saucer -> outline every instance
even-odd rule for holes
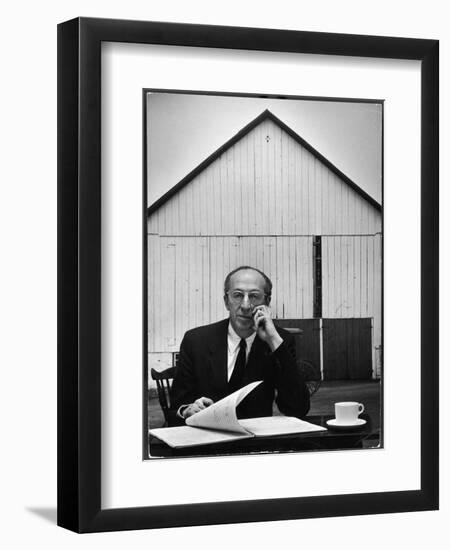
[[[346,429],[360,427],[366,424],[366,420],[358,418],[355,422],[347,423],[343,423],[339,422],[335,419],[331,419],[326,421],[327,425],[333,428],[337,428]]]

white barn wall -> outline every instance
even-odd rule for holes
[[[270,275],[274,285],[274,293],[272,301],[273,310],[276,317],[309,318],[313,316],[312,305],[313,290],[312,283],[312,237],[179,237],[162,237],[151,234],[149,238],[148,271],[149,282],[148,301],[149,352],[170,353],[178,350],[185,330],[225,318],[228,314],[223,303],[223,281],[226,273],[243,264],[249,264],[261,269]]]
[[[273,308],[276,318],[313,318],[313,235],[322,235],[323,318],[373,317],[373,365],[376,364],[375,350],[381,343],[381,212],[315,156],[270,119],[265,119],[217,158],[150,215],[148,222],[149,330],[149,366],[169,366],[172,352],[178,350],[183,334],[187,329],[224,318],[227,314],[223,304],[223,278],[231,269],[243,264],[253,265],[267,272],[274,284]]]
[[[327,318],[372,318],[372,362],[376,376],[380,376],[380,366],[377,355],[382,343],[381,278],[382,273],[381,269],[382,261],[381,234],[375,235],[337,236],[326,236],[322,238],[322,272],[323,290],[322,317]]]
[[[380,212],[319,160],[271,120],[265,120],[224,153],[158,209],[149,219],[148,229],[150,234],[173,235],[306,235],[373,234],[381,232],[381,219]]]

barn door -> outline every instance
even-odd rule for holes
[[[320,323],[319,319],[277,319],[276,324],[282,328],[291,329],[299,329],[303,332],[300,334],[293,334],[296,342],[296,352],[297,358],[310,361],[316,368],[319,373],[320,371]]]
[[[325,380],[360,379],[372,379],[372,331],[370,318],[353,318],[351,319],[323,319],[323,372]]]

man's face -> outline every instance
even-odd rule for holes
[[[233,328],[240,337],[248,337],[254,330],[254,323],[252,314],[255,305],[266,304],[267,302],[264,296],[265,288],[265,281],[261,274],[253,270],[241,270],[231,276],[229,289],[224,298],[226,307],[230,315],[230,321]],[[233,296],[239,296],[241,293],[244,299],[240,300],[233,299]],[[261,299],[255,301],[254,296],[261,296]]]

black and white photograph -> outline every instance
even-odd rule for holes
[[[374,450],[383,448],[383,404],[383,100],[358,98],[280,97],[145,89],[143,94],[145,234],[145,379],[147,397],[144,401],[144,459],[150,458],[342,450]]]
[[[450,403],[445,391],[450,385],[450,170],[450,30],[447,4],[439,0],[403,3],[381,0],[374,5],[351,0],[312,2],[169,0],[162,2],[86,0],[38,3],[28,1],[4,4],[2,114],[5,154],[2,160],[2,411],[1,548],[27,550],[41,543],[48,550],[135,549],[188,550],[207,545],[222,550],[253,546],[261,550],[277,550],[284,544],[320,550],[382,550],[399,541],[407,550],[419,550],[448,539],[450,512]]]

